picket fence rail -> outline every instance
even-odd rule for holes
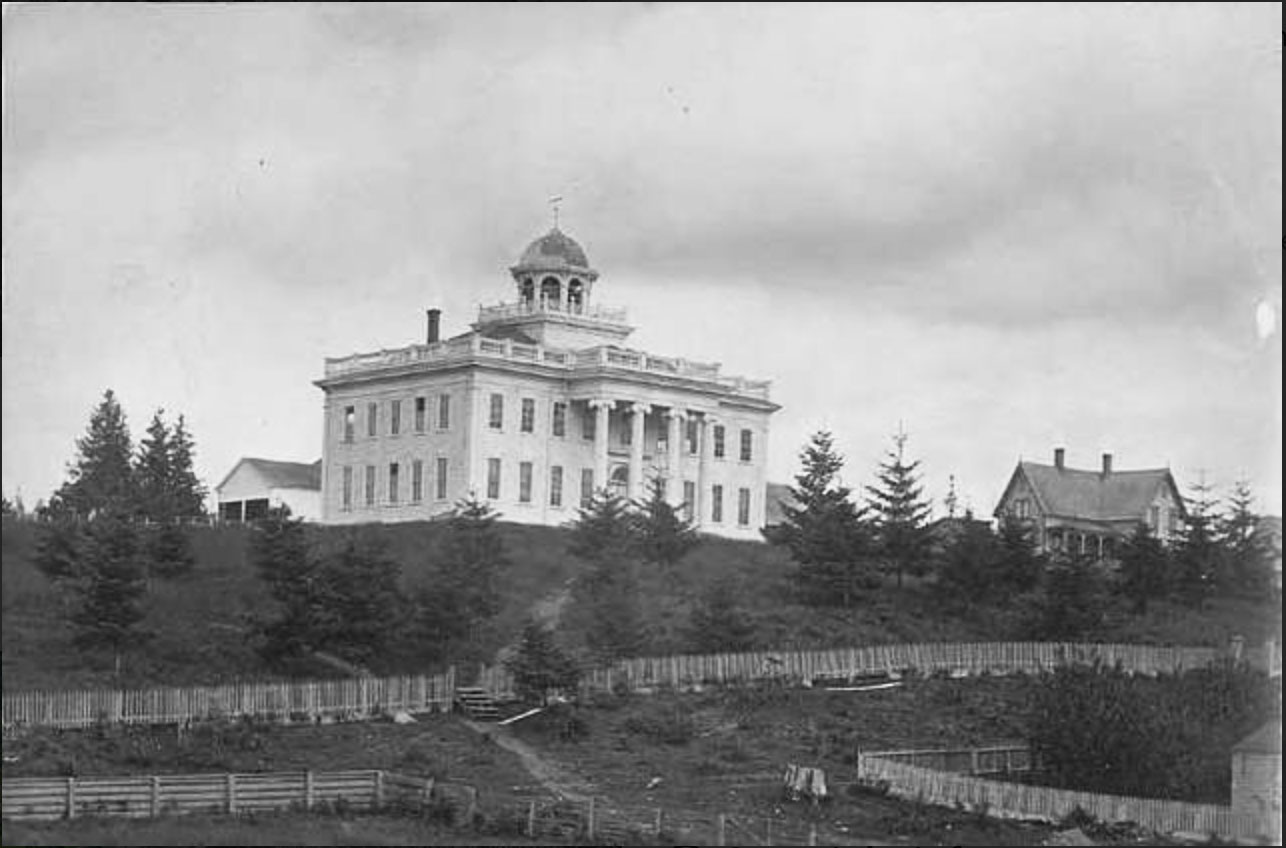
[[[1103,823],[1130,822],[1161,833],[1184,832],[1210,834],[1233,839],[1260,839],[1271,836],[1269,823],[1253,815],[1234,812],[1231,807],[1067,790],[1000,781],[942,771],[905,762],[907,752],[859,752],[857,771],[860,783],[886,787],[893,796],[952,808],[960,804],[996,817],[1059,822],[1078,808]]]
[[[998,643],[939,643],[878,645],[843,649],[772,651],[634,658],[585,671],[579,683],[581,694],[622,690],[636,692],[660,688],[697,689],[703,686],[771,679],[798,685],[811,685],[812,681],[877,674],[896,676],[913,670],[923,674],[944,673],[955,675],[1036,673],[1067,664],[1099,661],[1148,676],[1202,667],[1231,654],[1220,648],[1098,643],[1002,642]],[[482,666],[476,684],[498,697],[513,697],[513,677],[503,666]],[[1252,664],[1280,674],[1280,652],[1272,641],[1263,649],[1247,650],[1242,657]]]
[[[172,687],[120,690],[31,691],[3,694],[3,726],[6,732],[25,726],[81,728],[103,723],[148,724],[173,724],[210,719],[251,717],[275,720],[311,720],[361,718],[392,712],[450,712],[454,698],[455,670],[453,666],[445,674],[433,676],[358,677],[315,681],[243,683],[214,686]]]

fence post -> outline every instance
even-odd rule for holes
[[[817,846],[817,831],[816,824],[810,824],[810,827],[808,839],[808,846]]]
[[[227,813],[231,815],[237,813],[236,781],[236,777],[234,773],[228,773],[226,776],[226,801]]]
[[[725,839],[726,828],[725,827],[725,815],[721,813],[717,815],[716,824],[716,846],[723,846],[726,844]]]
[[[150,817],[154,818],[158,816],[160,811],[160,783],[161,779],[159,776],[153,775],[150,780],[151,785],[150,800]]]
[[[970,774],[976,776],[979,772],[979,753],[977,747],[970,750],[971,759]]]
[[[766,820],[765,834],[765,845],[773,845],[772,832],[772,820],[770,819]]]
[[[591,795],[588,802],[588,806],[586,828],[586,837],[593,840],[595,833],[595,798]]]
[[[68,777],[66,780],[66,818],[73,819],[76,817],[76,804],[75,781],[75,777]]]
[[[305,806],[306,810],[311,810],[315,802],[315,793],[314,772],[310,769],[305,771],[305,787],[304,794]]]
[[[663,808],[659,807],[656,809],[655,822],[655,833],[658,838],[663,831],[663,819],[664,813]]]
[[[536,815],[537,808],[535,800],[529,801],[527,820],[527,836],[533,839],[535,835]]]
[[[376,770],[374,774],[374,786],[373,807],[377,810],[383,806],[384,792],[384,774],[383,770]]]
[[[477,814],[478,788],[471,785],[468,787],[469,793],[469,801],[466,813],[466,823],[471,827]]]

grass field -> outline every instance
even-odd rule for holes
[[[902,591],[890,586],[877,590],[854,610],[818,609],[795,603],[790,590],[791,563],[784,550],[759,543],[709,539],[669,571],[649,570],[641,575],[639,595],[649,627],[646,654],[661,655],[692,650],[685,630],[692,605],[710,586],[728,584],[755,628],[756,647],[784,649],[922,641],[976,641],[1014,638],[1014,625],[1023,610],[1004,603],[963,615],[943,611],[927,581],[911,579]],[[271,677],[254,650],[254,619],[269,612],[269,600],[247,555],[249,530],[242,527],[192,528],[198,563],[192,575],[174,582],[156,581],[147,602],[149,612],[144,624],[157,635],[144,649],[126,657],[124,685],[183,685]],[[31,563],[38,526],[6,519],[3,526],[2,568],[3,596],[3,684],[9,689],[102,687],[114,683],[108,658],[87,657],[73,648],[61,598]],[[480,631],[479,655],[486,658],[513,640],[534,606],[559,596],[583,566],[565,552],[566,533],[562,529],[508,524],[501,526],[513,564],[501,576],[501,612]],[[1164,602],[1153,603],[1146,617],[1131,616],[1124,603],[1112,603],[1096,640],[1222,645],[1236,632],[1256,646],[1271,634],[1280,638],[1280,609],[1269,603],[1219,599],[1201,613]],[[405,585],[411,589],[427,579],[443,525],[410,522],[379,527],[402,568]],[[317,676],[335,675],[333,668],[322,666],[302,671]],[[324,540],[344,531],[338,528],[313,528]],[[409,657],[410,670],[426,672],[434,669]]]

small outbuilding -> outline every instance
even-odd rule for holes
[[[321,460],[311,464],[278,461],[256,458],[241,458],[216,488],[219,520],[232,522],[253,521],[265,517],[271,508],[287,506],[292,516],[312,521],[319,520],[321,516]]]
[[[1232,783],[1231,800],[1234,813],[1253,816],[1263,823],[1263,834],[1272,840],[1271,844],[1281,844],[1282,799],[1282,724],[1278,721],[1268,723],[1234,746],[1232,754]]]

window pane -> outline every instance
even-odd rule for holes
[[[444,430],[450,428],[450,395],[443,394],[439,397],[438,418],[438,428]]]
[[[374,403],[369,403],[367,412],[368,424],[368,436],[375,437],[378,431],[377,425],[378,411],[378,404]]]
[[[436,499],[443,500],[447,498],[448,482],[448,460],[444,457],[439,457],[436,461]]]
[[[415,400],[414,425],[416,433],[424,432],[425,428],[426,410],[426,398],[418,396]]]
[[[587,468],[582,470],[581,481],[581,507],[588,507],[592,498],[594,486],[594,473],[592,468]]]
[[[690,522],[695,520],[695,512],[696,488],[694,482],[685,480],[683,484],[684,500],[683,507],[685,519]]]
[[[344,411],[343,431],[344,437],[344,441],[350,443],[354,440],[355,420],[355,406],[347,406]]]
[[[344,466],[342,472],[342,503],[344,511],[348,511],[352,509],[353,482],[353,470],[351,466]]]
[[[375,466],[367,465],[365,469],[365,502],[367,506],[373,506],[375,501],[376,471]]]
[[[560,466],[552,466],[550,474],[550,505],[556,507],[560,507],[562,503],[563,468]]]
[[[401,407],[401,400],[391,400],[390,423],[390,434],[394,435],[398,435],[400,431]]]
[[[532,494],[532,482],[533,464],[530,462],[520,462],[520,486],[519,501],[523,503],[530,503]]]
[[[399,496],[399,467],[397,463],[390,463],[388,471],[388,503],[397,503]]]
[[[521,422],[520,428],[522,432],[529,433],[534,432],[535,407],[535,399],[527,398],[522,399]]]
[[[490,397],[490,405],[489,426],[493,429],[502,429],[503,425],[503,395],[494,392]]]
[[[488,463],[487,497],[490,499],[499,499],[500,495],[500,484],[501,462],[500,458],[489,458]]]
[[[722,425],[715,425],[713,429],[713,440],[714,438],[713,450],[715,458],[723,458],[725,455],[725,427]]]
[[[553,411],[552,432],[555,437],[564,437],[566,428],[566,404],[562,402],[555,402],[553,405]]]
[[[717,523],[722,522],[722,503],[723,489],[722,485],[713,485],[711,495],[711,521]]]
[[[752,431],[748,429],[742,429],[740,437],[740,460],[746,462],[752,461]]]
[[[414,459],[412,469],[412,491],[411,498],[413,502],[418,503],[422,501],[423,491],[423,461]]]
[[[747,488],[740,488],[738,495],[738,523],[743,526],[750,524],[750,490]]]

